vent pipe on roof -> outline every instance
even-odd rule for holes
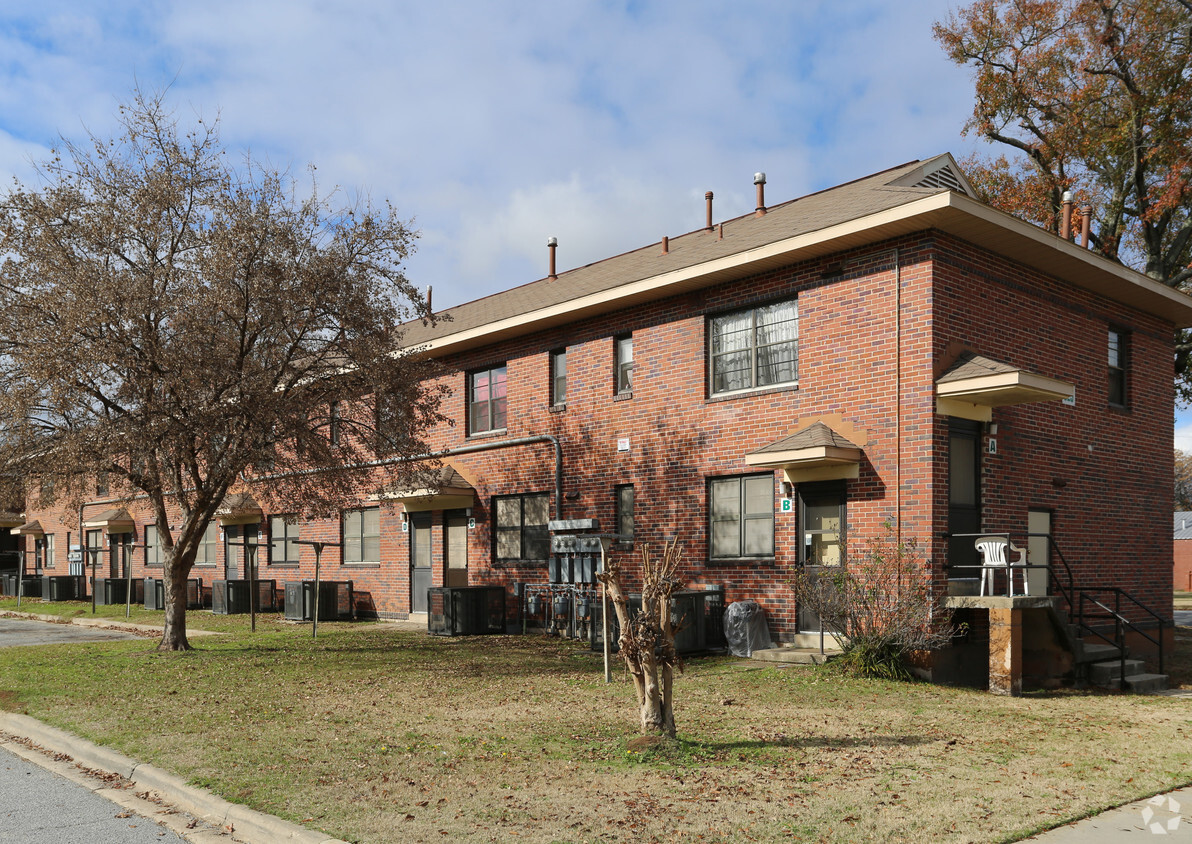
[[[661,254],[665,255],[669,253],[669,240],[668,236],[663,236],[661,241],[662,247]]]
[[[1091,225],[1091,206],[1085,205],[1080,208],[1081,220],[1081,247],[1087,249],[1089,245]]]
[[[713,191],[707,191],[705,195],[706,205],[706,231],[713,231]]]
[[[547,243],[549,251],[549,273],[548,277],[551,279],[557,279],[556,264],[556,251],[558,243],[557,238],[552,236],[548,239]]]
[[[1064,191],[1062,198],[1062,207],[1060,231],[1060,239],[1071,240],[1071,227],[1073,207],[1072,196],[1071,191]]]
[[[756,172],[753,180],[756,187],[757,199],[756,216],[760,217],[765,215],[766,209],[764,195],[764,187],[766,183],[766,176],[764,172]]]
[[[723,240],[724,234],[724,226],[723,222],[718,225],[718,240]]]
[[[432,299],[433,287],[430,285],[428,285],[426,295],[426,302],[427,312],[433,314]]]

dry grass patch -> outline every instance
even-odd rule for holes
[[[1185,784],[1192,778],[1192,708],[1187,700],[1075,693],[1002,699],[974,691],[850,679],[828,669],[776,669],[726,657],[694,660],[676,684],[678,740],[638,746],[632,688],[622,673],[606,687],[598,658],[571,644],[536,636],[435,639],[378,625],[327,624],[313,643],[307,629],[287,629],[201,641],[200,651],[157,655],[138,642],[25,649],[21,658],[0,650],[0,687],[14,693],[23,711],[181,774],[234,800],[358,841],[607,841],[898,840],[983,841],[1012,839],[1118,803]]]

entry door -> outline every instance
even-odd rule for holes
[[[844,484],[804,484],[799,488],[799,520],[800,528],[799,561],[805,574],[816,577],[832,573],[845,563],[846,515]],[[812,609],[801,604],[798,608],[798,623],[800,632],[820,633],[822,621]]]
[[[429,512],[415,512],[410,515],[410,574],[411,594],[410,601],[411,611],[419,613],[428,612],[427,595],[432,583],[431,571],[432,557],[431,526],[433,521]]]
[[[1028,563],[1033,566],[1050,566],[1050,560],[1052,525],[1052,513],[1048,510],[1028,510]],[[1028,572],[1029,591],[1031,596],[1043,596],[1048,594],[1049,584],[1049,568],[1030,568]]]
[[[462,587],[468,585],[467,559],[467,516],[463,513],[448,512],[445,516],[444,530],[445,574],[444,585],[450,587]]]
[[[976,578],[980,575],[978,555],[975,546],[975,536],[981,529],[980,445],[981,423],[952,417],[950,421],[949,442],[949,515],[948,529],[950,535],[948,561],[950,578]]]

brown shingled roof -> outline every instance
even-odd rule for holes
[[[937,383],[945,383],[989,375],[1018,371],[1018,368],[1004,362],[995,360],[972,352],[965,352],[937,379]]]
[[[828,447],[856,449],[860,447],[839,434],[822,422],[816,422],[795,433],[756,450],[752,454],[759,454],[792,451],[802,449],[821,447]]]
[[[770,207],[761,218],[752,213],[723,222],[724,233],[702,229],[669,239],[668,254],[663,255],[658,243],[558,274],[558,279],[546,278],[439,312],[451,318],[428,327],[416,321],[403,326],[403,346],[410,347],[567,302],[590,294],[607,292],[636,281],[695,266],[825,228],[948,190],[943,187],[920,187],[892,184],[940,163],[953,163],[947,153],[924,162],[915,161],[833,188]]]

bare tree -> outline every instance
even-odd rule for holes
[[[642,608],[634,614],[629,608],[620,561],[613,560],[598,577],[604,585],[613,604],[620,626],[619,651],[633,679],[640,713],[641,733],[674,737],[676,733],[673,705],[674,668],[683,668],[676,651],[674,638],[678,628],[672,620],[671,596],[681,585],[677,575],[683,552],[675,540],[665,546],[662,557],[656,561],[651,559],[648,545],[642,545]]]
[[[273,477],[253,490],[280,511],[326,516],[362,494],[414,471],[402,458],[424,452],[422,434],[439,420],[439,393],[422,387],[431,364],[397,350],[403,321],[430,318],[428,306],[400,268],[416,236],[389,206],[360,201],[337,206],[314,190],[300,197],[295,178],[250,161],[234,166],[219,141],[217,126],[202,121],[182,132],[160,95],[138,93],[120,111],[120,137],[64,144],[39,166],[40,188],[16,184],[0,201],[0,445],[0,477],[36,478],[60,505],[80,502],[98,473],[108,473],[114,497],[147,501],[160,532],[167,606],[161,650],[186,650],[185,585],[204,531],[227,493],[255,473]],[[394,458],[366,472],[358,466],[378,458]]]

